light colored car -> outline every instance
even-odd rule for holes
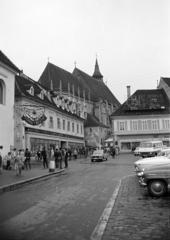
[[[149,158],[141,159],[135,162],[134,165],[134,170],[139,178],[141,175],[141,171],[142,173],[145,169],[155,165],[163,164],[163,163],[167,164],[165,163],[170,163],[170,153],[168,154],[163,156],[159,156],[151,158]]]
[[[170,161],[169,163],[156,165],[150,167],[146,169],[141,174],[140,180],[139,181],[141,185],[146,187],[147,186],[149,193],[154,196],[160,197],[166,194],[168,190],[170,187]]]
[[[91,162],[97,161],[101,161],[106,160],[107,162],[108,157],[108,153],[106,152],[103,151],[105,150],[95,150],[91,156]]]
[[[140,156],[144,158],[147,157],[152,157],[157,156],[158,153],[164,148],[163,143],[162,141],[145,141],[140,143],[139,148]]]

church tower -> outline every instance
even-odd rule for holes
[[[94,78],[97,80],[104,82],[103,81],[103,76],[100,72],[98,62],[96,57],[96,62],[94,72],[92,76]]]

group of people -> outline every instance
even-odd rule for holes
[[[22,149],[18,150],[18,152],[16,148],[15,148],[10,152],[2,159],[2,157],[1,152],[3,148],[3,146],[0,146],[1,151],[0,152],[0,173],[2,173],[2,169],[9,170],[11,170],[13,167],[16,171],[16,174],[17,176],[21,174],[22,169],[31,169],[31,162],[30,164],[31,156],[31,152],[30,152],[27,147],[26,150]]]
[[[120,152],[118,145],[115,145],[115,147],[112,146],[110,150],[110,154],[111,154],[113,158],[118,158],[118,156]]]

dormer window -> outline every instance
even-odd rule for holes
[[[34,89],[32,85],[30,89],[30,93],[33,97],[34,95]]]
[[[40,98],[43,99],[44,99],[44,92],[42,90],[40,93]]]

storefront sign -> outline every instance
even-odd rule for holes
[[[28,108],[24,107],[24,113],[22,117],[21,118],[22,120],[27,122],[28,124],[36,126],[34,125],[38,125],[47,119],[47,118],[44,114],[44,108],[37,109],[35,108]]]

